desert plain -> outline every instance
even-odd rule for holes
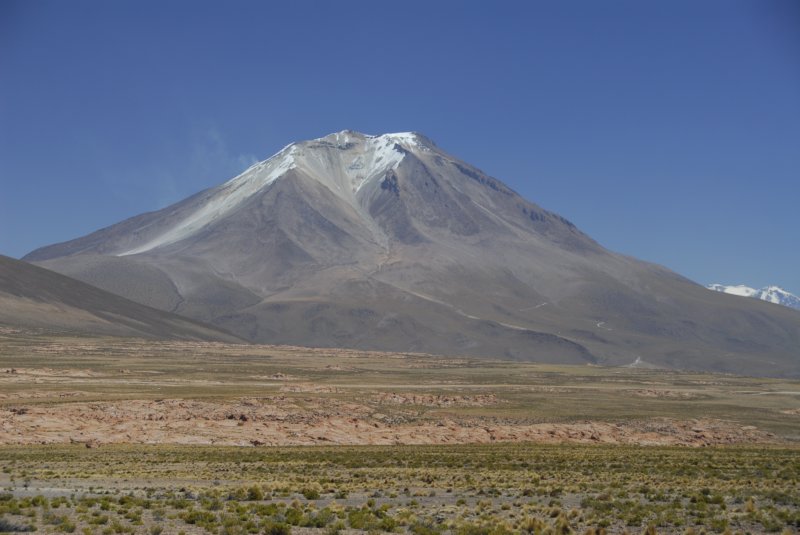
[[[340,533],[383,532],[416,533],[765,533],[796,533],[800,525],[800,381],[676,371],[642,367],[563,366],[498,360],[295,347],[90,337],[40,330],[5,328],[0,339],[0,531],[103,533]]]

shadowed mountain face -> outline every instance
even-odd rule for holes
[[[0,325],[95,334],[166,339],[242,342],[235,337],[212,326],[204,325],[186,318],[148,307],[54,272],[17,260],[0,255]]]
[[[141,215],[78,239],[33,251],[26,259],[146,304],[218,325],[248,339],[260,342],[473,355],[565,363],[642,364],[768,375],[800,375],[800,314],[792,310],[712,292],[664,268],[607,251],[565,219],[523,199],[499,181],[444,152],[423,136],[409,133],[372,136],[347,131],[291,145],[228,182],[159,211]]]

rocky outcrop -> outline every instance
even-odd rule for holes
[[[90,402],[73,402],[54,405],[21,404],[0,408],[0,444],[37,444],[82,443],[90,447],[106,444],[145,444],[300,445],[328,444],[357,445],[487,443],[493,442],[592,443],[697,446],[778,441],[775,437],[754,427],[711,419],[682,421],[664,418],[645,421],[550,423],[529,424],[500,421],[495,418],[416,418],[390,417],[376,412],[370,405],[323,398],[278,396],[247,398],[226,401],[204,401],[179,399]],[[436,401],[437,397],[456,398],[460,396],[421,396],[416,401]],[[470,396],[483,399],[493,396]],[[389,400],[398,394],[388,394]]]

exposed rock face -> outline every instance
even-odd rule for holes
[[[382,403],[402,405],[415,405],[431,407],[472,406],[477,407],[497,404],[499,401],[494,394],[480,395],[451,395],[407,393],[383,392],[376,395],[375,399],[378,403]]]
[[[409,133],[372,136],[346,131],[291,145],[228,182],[159,211],[141,215],[76,240],[36,250],[25,258],[137,301],[218,325],[252,341],[297,345],[458,354],[578,364],[625,364],[642,361],[655,366],[768,375],[800,375],[800,313],[712,292],[664,268],[607,251],[565,219],[524,199],[499,181],[441,150],[424,136]]]

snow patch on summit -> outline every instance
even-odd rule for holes
[[[759,290],[743,285],[732,285],[712,284],[706,287],[712,290],[734,295],[748,297],[755,297],[758,291]]]
[[[239,175],[211,191],[201,205],[192,210],[166,231],[135,247],[116,253],[116,256],[127,256],[141,253],[180,241],[200,231],[205,227],[227,216],[248,199],[293,169],[297,169],[324,185],[359,210],[356,194],[366,185],[379,181],[391,170],[396,169],[407,153],[413,150],[431,151],[424,137],[412,132],[403,132],[374,136],[346,130],[307,142],[292,143],[267,160],[255,164]]]
[[[311,145],[301,149],[299,166],[310,175],[333,191],[346,197],[357,193],[362,187],[376,178],[382,178],[389,170],[396,169],[405,156],[405,149],[398,142],[409,143],[408,139],[394,134],[388,134],[381,136],[371,136],[345,131],[335,133],[315,141],[328,142],[332,147],[322,147],[318,145]]]
[[[354,201],[354,196],[366,185],[385,176],[388,171],[396,169],[408,151],[423,147],[417,135],[412,133],[385,134],[378,136],[366,135],[350,131],[342,131],[317,139],[310,143],[302,144],[298,154],[298,166],[308,174],[348,201]]]

